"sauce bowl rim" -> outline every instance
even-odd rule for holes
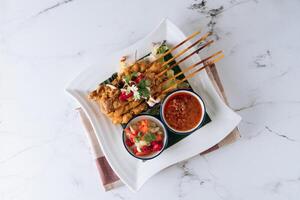
[[[161,120],[170,131],[176,134],[181,135],[186,135],[190,134],[196,130],[202,125],[204,121],[204,117],[206,112],[206,107],[204,102],[200,95],[197,94],[197,93],[190,89],[178,89],[173,91],[166,96],[161,104],[160,111]],[[200,104],[202,111],[202,115],[199,122],[194,128],[184,131],[180,131],[173,128],[169,125],[165,119],[164,114],[164,108],[168,99],[172,96],[176,94],[181,92],[188,93],[196,97]]]

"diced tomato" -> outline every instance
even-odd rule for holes
[[[126,141],[125,141],[127,146],[130,147],[135,143],[133,142],[129,139],[127,137]]]
[[[133,134],[132,133],[129,128],[126,128],[124,129],[127,140],[128,138],[133,144],[134,142],[135,135]]]
[[[132,150],[135,155],[138,153],[137,148],[135,146]]]
[[[152,151],[150,146],[142,146],[141,148],[141,152],[136,151],[135,154],[135,155],[140,156],[144,156],[150,154]]]
[[[149,154],[150,153],[152,152],[138,152],[134,154],[137,156],[144,156]]]
[[[126,136],[127,137],[129,138],[131,136],[131,132],[129,128],[128,127],[124,129]]]
[[[134,144],[135,138],[135,137],[136,136],[132,135],[131,134],[130,139]]]
[[[146,133],[148,129],[148,127],[146,126],[140,126],[139,128],[142,133]]]
[[[151,152],[151,147],[149,146],[142,146],[141,149],[142,152]]]
[[[134,130],[134,128],[131,132],[132,135],[137,136],[139,131],[138,130]]]
[[[120,95],[119,96],[119,100],[124,101],[125,101],[132,96],[133,96],[133,92],[128,93],[130,94],[125,94],[127,93],[123,91],[123,93],[122,91]]]
[[[162,148],[163,147],[163,143],[160,141],[153,141],[152,143],[151,141],[151,146],[153,151],[160,151]]]
[[[142,133],[146,133],[148,130],[148,121],[147,120],[143,120],[140,122],[139,129]]]
[[[124,130],[126,134],[127,136],[127,134],[131,134],[131,131],[129,127],[125,128]]]
[[[137,85],[143,78],[143,74],[141,74],[135,78],[134,81]]]
[[[163,139],[162,135],[160,134],[156,134],[156,141],[162,141]]]

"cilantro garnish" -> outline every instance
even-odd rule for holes
[[[151,85],[151,81],[147,79],[142,79],[138,84],[138,88],[145,88],[150,86]]]
[[[138,90],[140,94],[141,97],[148,98],[150,95],[150,93],[148,89],[146,88],[139,88],[139,90]]]
[[[141,137],[142,135],[142,133],[140,132],[138,132],[138,137]]]
[[[140,137],[135,137],[134,140],[135,143],[138,143],[140,141]]]
[[[131,80],[131,76],[129,75],[125,76],[124,78],[125,84],[126,82],[128,85]]]
[[[156,140],[156,138],[155,134],[151,133],[148,133],[144,135],[144,139],[147,143],[151,143],[151,142]]]
[[[124,77],[124,80],[128,85],[130,81],[134,78],[138,77],[138,72],[132,72],[131,74],[127,75]]]
[[[147,79],[143,79],[139,82],[138,87],[138,92],[139,92],[141,97],[146,98],[148,98],[150,96],[150,92],[148,87],[150,87],[151,83],[151,81]]]
[[[134,72],[136,71],[132,72],[131,77],[132,78],[136,78],[138,76],[138,72]]]

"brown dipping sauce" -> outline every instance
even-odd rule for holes
[[[201,104],[197,98],[190,94],[185,92],[179,92],[170,97],[167,101],[164,108],[164,117],[169,126],[174,129],[180,131],[187,131],[196,127],[200,121],[201,120],[202,112]]]

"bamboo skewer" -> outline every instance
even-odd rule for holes
[[[199,31],[197,31],[195,32],[189,36],[184,40],[175,46],[171,48],[167,51],[161,55],[153,61],[150,63],[153,63],[162,58],[176,49],[185,43],[189,40],[193,38],[201,32]]]
[[[161,67],[163,67],[167,65],[174,60],[183,54],[196,45],[204,40],[210,35],[211,35],[211,32],[209,32],[207,33],[191,45],[185,49],[181,51],[177,54],[171,59],[167,61],[164,63],[163,64]]]
[[[184,79],[176,81],[177,82],[173,84],[168,88],[162,91],[160,96],[165,93],[172,89],[172,86],[175,84],[179,84],[185,81],[190,78],[194,77],[197,73],[201,71],[207,67],[212,65],[213,64],[217,62],[223,58],[224,58],[224,54],[221,54],[220,56],[216,58],[211,61],[210,61],[202,67],[193,72],[185,77]],[[201,61],[197,63],[193,65],[192,65],[193,67],[192,68],[202,63]]]
[[[174,79],[174,80],[179,76],[182,74],[191,70],[195,67],[202,63],[204,63],[210,59],[220,54],[221,53],[223,52],[221,51],[220,51],[216,53],[196,63],[184,69],[180,72],[176,74],[175,75],[175,76],[162,82],[161,84],[163,84],[170,80]]]
[[[176,63],[173,64],[165,69],[156,76],[160,76],[159,77],[161,76],[169,70],[178,65],[189,58],[196,53],[197,53],[215,41],[212,40],[208,42],[204,45],[194,51],[182,59]]]

